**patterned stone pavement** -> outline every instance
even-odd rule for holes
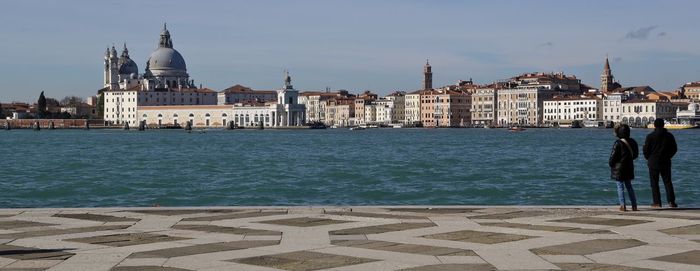
[[[414,271],[439,270],[700,270],[700,209],[643,209],[638,212],[621,212],[605,207],[503,207],[457,206],[450,207],[242,207],[220,208],[111,208],[67,209],[0,209],[0,270],[53,270],[57,271],[102,270],[133,271],[241,270],[260,271],[282,270],[297,271],[324,270],[409,270]]]

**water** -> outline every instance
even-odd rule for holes
[[[0,131],[0,207],[90,207],[113,206],[202,206],[256,205],[449,205],[616,205],[615,183],[610,180],[607,161],[614,138],[611,130],[579,129],[532,129],[516,133],[498,129],[372,129],[360,131],[330,130],[262,130],[212,131],[188,134],[181,130],[139,132],[115,130],[43,130],[38,132],[27,130]],[[674,131],[680,150],[674,161],[674,181],[678,203],[684,206],[700,206],[700,168],[698,130]],[[633,183],[641,204],[649,204],[651,197],[645,160],[641,158],[636,161],[636,179]],[[644,136],[651,130],[632,130],[633,136],[642,146]]]

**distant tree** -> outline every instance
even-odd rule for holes
[[[73,96],[66,96],[60,101],[60,105],[64,107],[77,107],[83,103],[84,102],[82,98],[81,97]]]
[[[96,112],[99,119],[103,119],[104,109],[104,90],[100,90],[99,92],[98,90],[98,99],[96,107]]]
[[[38,112],[39,118],[43,118],[46,116],[47,110],[47,101],[43,91],[42,91],[37,102],[38,106],[37,110]]]

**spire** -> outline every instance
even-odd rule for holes
[[[117,52],[114,45],[113,44],[110,50],[110,57],[115,58],[117,58]]]
[[[122,55],[121,53],[121,55],[122,57],[129,58],[128,48],[127,47],[125,42],[123,45]]]
[[[172,48],[173,48],[173,46],[169,31],[167,29],[167,25],[168,24],[164,23],[163,28],[163,30],[160,35],[159,47]]]
[[[609,61],[608,59],[608,55],[606,54],[605,64],[604,69],[605,70],[609,71],[610,69]]]
[[[427,59],[426,57],[426,62],[425,66],[430,66],[429,61],[428,57]]]

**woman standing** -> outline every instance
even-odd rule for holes
[[[626,124],[621,124],[617,123],[614,128],[614,133],[618,138],[613,145],[611,154],[609,160],[609,165],[611,169],[611,179],[616,180],[617,182],[617,191],[620,205],[619,210],[622,211],[626,211],[626,205],[624,191],[626,187],[629,196],[633,211],[637,211],[637,205],[636,196],[633,188],[631,182],[634,178],[634,165],[633,161],[638,157],[638,146],[636,141],[630,137],[630,127]]]

